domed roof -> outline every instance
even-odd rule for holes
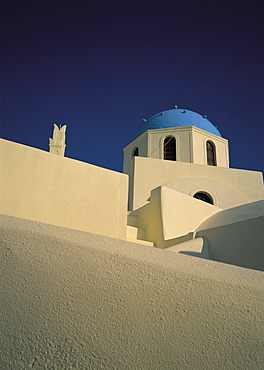
[[[155,115],[145,120],[144,118],[143,123],[135,133],[134,138],[136,138],[146,131],[151,129],[174,128],[175,127],[194,126],[217,136],[221,136],[221,135],[217,128],[207,119],[205,115],[201,115],[195,112],[185,109],[176,108],[174,109],[166,110]]]

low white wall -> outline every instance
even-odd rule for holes
[[[127,192],[128,184],[128,176],[123,174],[108,170],[82,162],[59,156],[43,151],[5,140],[1,140],[1,192],[0,213],[75,229],[82,230],[118,238],[126,239]]]
[[[1,267],[0,304],[2,313],[0,339],[0,368],[5,370],[24,369],[128,369],[201,370],[210,369],[260,370],[264,368],[264,273],[186,256],[172,252],[135,244],[111,238],[6,216],[1,219]]]

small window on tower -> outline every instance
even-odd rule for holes
[[[206,144],[207,160],[207,164],[212,166],[216,166],[216,159],[215,152],[215,148],[214,144],[210,141],[207,141]]]
[[[137,146],[133,151],[133,157],[136,156],[140,155],[139,154],[139,151]]]
[[[164,147],[163,145],[164,151],[164,160],[169,160],[176,161],[176,141],[174,137],[172,136],[168,136],[170,137],[166,137],[164,141]]]

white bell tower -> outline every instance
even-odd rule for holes
[[[220,133],[210,121],[208,121],[207,117],[188,110],[176,108],[159,113],[147,120],[143,120],[143,125],[137,130],[135,139],[128,145],[124,149],[124,163],[123,172],[127,174],[132,158],[135,156],[190,163],[221,167],[229,167],[229,161],[228,140],[222,138]]]
[[[56,155],[64,156],[66,144],[65,143],[65,139],[66,125],[64,125],[61,127],[60,128],[54,123],[53,135],[53,139],[49,138],[49,152],[50,152]]]

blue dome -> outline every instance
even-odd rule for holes
[[[218,130],[206,117],[199,114],[195,112],[185,109],[178,109],[172,109],[161,112],[153,116],[146,120],[143,120],[144,122],[135,133],[134,138],[136,138],[146,131],[152,129],[172,128],[188,126],[194,126],[217,136],[222,136]]]

